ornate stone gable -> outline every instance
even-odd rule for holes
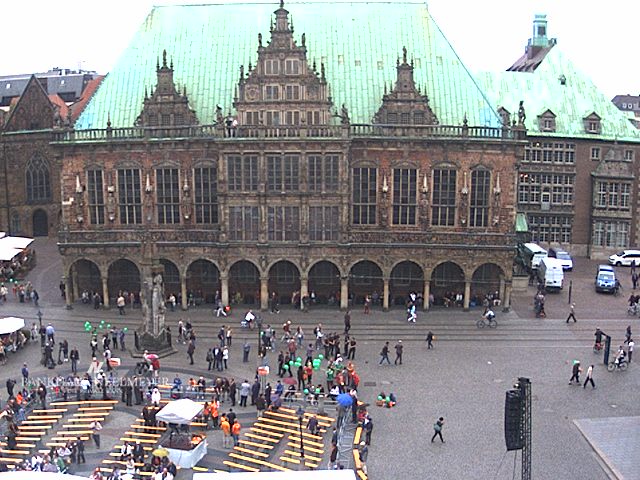
[[[633,162],[624,159],[624,153],[622,148],[614,145],[605,153],[604,157],[600,162],[592,174],[593,178],[610,178],[627,179],[631,180],[634,178],[633,167]]]
[[[182,94],[177,91],[173,76],[173,60],[167,66],[167,53],[164,49],[162,56],[162,67],[158,62],[156,66],[157,78],[157,85],[149,98],[146,89],[142,112],[136,120],[136,125],[147,127],[164,127],[194,125],[198,123],[195,111],[189,107],[189,103],[185,87]]]
[[[303,32],[299,46],[293,37],[294,28],[289,19],[289,13],[284,7],[283,1],[275,12],[275,24],[271,23],[271,39],[263,46],[262,34],[258,34],[258,60],[254,68],[250,63],[246,74],[243,66],[240,67],[240,76],[233,104],[237,112],[240,125],[292,126],[315,125],[326,125],[330,123],[332,103],[325,74],[325,66],[321,63],[319,73],[315,63],[310,67],[307,58],[306,38]]]
[[[45,90],[36,77],[32,76],[15,106],[10,112],[6,121],[5,131],[15,131],[36,130],[51,129],[54,125],[54,118],[56,114],[56,109],[49,99]]]
[[[386,86],[381,106],[374,118],[374,123],[383,124],[428,125],[437,125],[439,121],[430,107],[427,95],[423,95],[415,83],[413,74],[414,70],[413,59],[408,64],[407,57],[407,49],[403,47],[402,63],[398,57],[397,64],[397,77],[395,85],[391,91],[387,93]]]

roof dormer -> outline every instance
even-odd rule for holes
[[[591,134],[601,134],[601,117],[597,113],[593,112],[583,118],[583,121],[585,132]]]
[[[538,127],[541,132],[556,132],[556,115],[550,110],[548,109],[536,118],[538,118]]]
[[[435,125],[439,123],[437,117],[430,107],[427,95],[422,94],[421,89],[416,86],[413,73],[414,71],[413,58],[409,63],[407,57],[407,49],[403,47],[402,62],[398,57],[397,64],[397,78],[394,87],[387,94],[386,84],[381,106],[374,118],[374,123],[383,124],[428,125]]]
[[[149,97],[145,88],[145,96],[142,111],[136,121],[137,125],[145,127],[170,127],[190,125],[194,125],[198,123],[195,112],[189,106],[186,88],[179,94],[175,84],[173,75],[174,71],[172,59],[167,65],[167,53],[164,49],[162,56],[162,66],[158,60],[156,67],[157,79],[156,88]]]

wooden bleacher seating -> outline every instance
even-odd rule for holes
[[[279,458],[281,462],[288,463],[292,463],[298,465],[301,463],[301,459],[296,458],[292,458],[284,456],[280,456]],[[305,461],[304,465],[309,468],[317,468],[318,464],[311,462],[305,460]]]
[[[33,420],[25,420],[20,424],[23,425],[39,425],[54,424],[58,422],[58,420],[46,419],[39,420],[35,420],[31,419]]]
[[[76,436],[89,435],[93,433],[92,430],[80,430],[74,431],[76,430],[73,430],[69,431],[61,431],[56,434],[59,436],[63,436],[67,437],[72,436]]]
[[[323,460],[319,457],[308,455],[306,451],[305,454],[305,459],[308,460],[318,463],[319,463]],[[290,450],[285,450],[284,453],[290,456],[295,457],[301,457],[301,453],[296,451]]]
[[[359,445],[362,433],[363,430],[361,426],[358,426],[354,435],[354,442],[353,440],[354,445]]]
[[[249,430],[268,436],[276,437],[280,439],[285,435],[283,433],[267,430],[254,426],[249,428],[251,429]]]
[[[17,447],[22,448],[35,448],[36,446],[35,444],[29,443],[17,443]],[[0,446],[4,447],[8,446],[6,442],[0,442]]]
[[[26,420],[55,420],[63,418],[63,416],[61,415],[29,415]]]
[[[264,416],[277,418],[285,420],[292,420],[298,423],[298,417],[295,415],[285,414],[285,413],[269,411],[268,410],[264,412]],[[331,427],[331,422],[324,421],[318,420],[319,426],[324,427]],[[308,418],[303,419],[308,422]]]
[[[360,458],[359,450],[356,448],[354,448],[353,451],[354,465],[356,470],[361,470],[362,468],[362,464]]]
[[[315,415],[318,420],[324,420],[322,421],[332,422],[336,420],[334,418],[323,415],[318,415],[313,413],[305,412],[305,417],[310,417]],[[285,407],[281,407],[278,410],[279,412],[283,412],[291,414],[296,416],[297,419],[297,414],[296,410],[289,408]]]
[[[238,446],[234,446],[234,450],[247,454],[254,455],[261,458],[268,458],[269,456],[268,454],[256,451],[242,447]]]
[[[51,414],[64,413],[68,411],[68,409],[64,408],[55,408],[53,409],[34,409],[31,413],[38,414],[43,414],[47,415]]]
[[[272,437],[264,436],[249,432],[246,432],[245,435],[247,437],[265,442],[275,443],[279,443],[281,437],[274,438]]]
[[[260,469],[258,468],[248,466],[237,463],[230,461],[226,460],[222,462],[225,465],[235,469],[242,470],[255,473],[260,471]]]
[[[96,406],[94,407],[80,407],[79,406],[78,411],[82,412],[86,412],[91,411],[91,412],[96,411],[109,411],[113,410],[113,406]]]
[[[259,443],[247,440],[239,440],[239,444],[246,445],[261,449],[271,450],[275,447],[273,445],[269,445],[264,443]]]
[[[132,431],[126,431],[125,433],[126,435],[135,436],[147,437],[158,438],[162,436],[162,434],[156,433],[148,433]]]
[[[18,429],[21,430],[25,430],[40,431],[43,429],[49,429],[53,427],[50,425],[46,425],[32,426],[28,425],[24,426],[19,424]]]
[[[264,466],[273,470],[284,471],[290,471],[290,469],[262,460],[231,452],[229,455],[230,457],[245,461],[245,462],[252,463],[258,465]]]
[[[299,423],[289,422],[284,421],[266,417],[262,417],[259,421],[271,424],[281,426],[288,428],[292,428],[299,429]],[[319,431],[321,433],[325,433],[327,429],[320,428]],[[307,427],[303,423],[303,428]]]
[[[305,441],[304,449],[317,454],[322,454],[324,453],[324,449],[320,449],[315,447],[308,446]],[[287,445],[290,447],[295,448],[299,448],[300,444],[298,440],[297,442],[289,442]]]
[[[309,445],[317,448],[324,449],[324,444],[323,442],[313,441],[306,438],[304,438],[304,445]],[[289,438],[290,441],[293,441],[300,443],[300,437],[296,435],[290,435]]]
[[[87,429],[91,428],[91,423],[80,424],[78,423],[76,424],[66,424],[62,425],[62,428],[71,428],[69,429],[78,428],[83,428]]]
[[[150,451],[154,449],[153,447],[143,446],[143,450],[148,451]],[[116,445],[115,444],[114,449],[118,449],[118,450],[122,448],[122,445]],[[118,455],[120,455],[119,452]]]
[[[0,453],[16,455],[27,455],[30,453],[29,450],[12,450],[0,448]]]
[[[162,427],[148,426],[137,424],[133,424],[130,428],[134,429],[162,431],[166,431],[167,427]]]
[[[52,406],[68,406],[77,405],[89,407],[94,406],[100,406],[113,405],[118,403],[118,400],[82,400],[78,401],[56,401],[49,404]]]
[[[362,480],[368,480],[368,476],[361,470],[357,470],[356,473],[359,479]]]
[[[0,463],[19,463],[23,461],[25,460],[21,458],[1,457],[0,458]]]
[[[257,421],[254,425],[262,429],[270,429],[282,433],[299,434],[299,428],[289,428],[282,426],[265,423],[257,423]],[[303,431],[302,434],[305,438],[315,439],[319,439],[321,437]]]
[[[156,440],[127,437],[122,437],[121,436],[120,441],[127,442],[134,442],[139,441],[140,443],[155,444],[157,443],[157,438]]]
[[[106,417],[84,417],[80,418],[69,418],[65,421],[73,423],[88,422],[98,421],[102,422],[104,421]]]

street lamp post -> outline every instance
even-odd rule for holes
[[[304,444],[303,435],[303,423],[305,411],[303,407],[300,405],[297,410],[298,420],[299,420],[300,436],[300,452],[301,464],[304,468],[305,460]]]

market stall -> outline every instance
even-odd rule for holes
[[[196,465],[207,453],[207,443],[205,434],[192,434],[188,428],[193,419],[199,415],[202,411],[203,405],[188,399],[180,399],[169,403],[156,414],[156,420],[166,422],[170,427],[171,432],[168,438],[163,441],[161,445],[167,450],[169,459],[178,466],[184,468],[190,468]],[[186,431],[182,431],[178,430],[177,426],[186,426]]]

